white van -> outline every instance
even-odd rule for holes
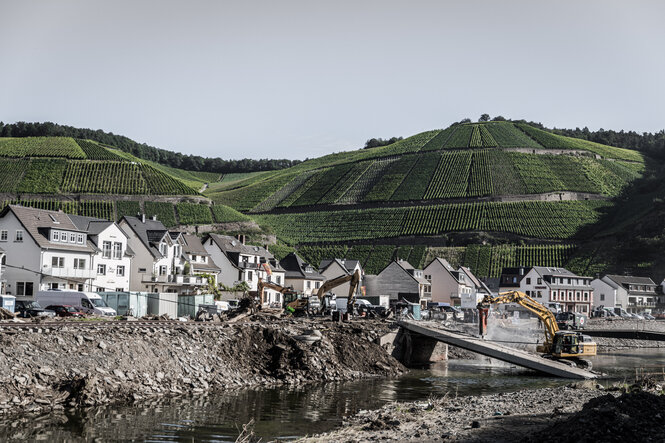
[[[117,316],[116,311],[108,306],[99,294],[93,292],[55,290],[39,291],[34,298],[43,306],[56,305],[68,305],[73,306],[82,312],[102,316]]]

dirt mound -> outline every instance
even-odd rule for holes
[[[554,424],[524,440],[528,442],[556,441],[561,442],[594,442],[601,441],[608,442],[631,441],[650,442],[654,441],[662,442],[665,437],[665,396],[647,392],[625,393],[617,398],[609,394],[592,399],[583,406],[582,410],[561,421]]]

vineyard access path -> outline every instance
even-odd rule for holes
[[[397,201],[386,201],[366,202],[351,204],[319,204],[299,206],[283,207],[276,207],[268,211],[249,211],[250,214],[269,214],[302,213],[326,211],[331,211],[354,210],[376,208],[405,207],[415,207],[445,204],[466,203],[503,202],[538,201],[547,201],[551,202],[564,201],[609,200],[610,197],[600,194],[563,191],[537,194],[507,195],[499,196],[475,197]]]

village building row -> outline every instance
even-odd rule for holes
[[[241,287],[256,295],[259,281],[270,282],[307,296],[316,295],[325,281],[359,272],[362,278],[354,294],[378,305],[391,306],[401,300],[426,306],[431,303],[472,308],[487,293],[520,290],[544,305],[588,315],[598,306],[622,308],[631,313],[650,312],[663,309],[665,303],[662,288],[647,277],[608,275],[598,278],[577,275],[563,268],[541,266],[504,268],[497,286],[491,289],[467,267],[454,267],[445,259],[435,258],[422,270],[403,260],[393,260],[376,275],[365,275],[359,261],[336,258],[323,259],[316,267],[293,252],[279,261],[264,247],[245,244],[244,236],[235,237],[210,233],[201,238],[194,235],[168,229],[154,218],[124,216],[118,223],[110,221],[9,204],[0,214],[0,267],[1,293],[30,298],[38,291],[52,289],[103,292],[136,292],[192,294],[205,293],[211,286],[228,290]],[[285,302],[283,293],[265,287],[263,297],[266,304],[279,305]],[[351,283],[345,283],[332,290],[339,297],[347,297]]]

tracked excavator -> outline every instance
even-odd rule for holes
[[[537,346],[537,352],[543,353],[543,357],[560,360],[571,365],[591,369],[591,362],[583,357],[596,356],[597,344],[588,336],[576,331],[560,331],[555,316],[550,310],[521,291],[509,291],[501,293],[496,297],[487,294],[477,306],[479,313],[479,326],[481,335],[485,335],[487,328],[487,318],[490,306],[508,303],[516,303],[530,311],[539,318],[544,327],[545,341]]]
[[[334,288],[349,282],[350,284],[347,300],[347,312],[351,312],[355,301],[355,294],[361,278],[360,270],[356,270],[352,275],[344,275],[325,282],[319,289],[317,293],[320,304],[320,313],[325,310],[324,304],[325,294]]]

